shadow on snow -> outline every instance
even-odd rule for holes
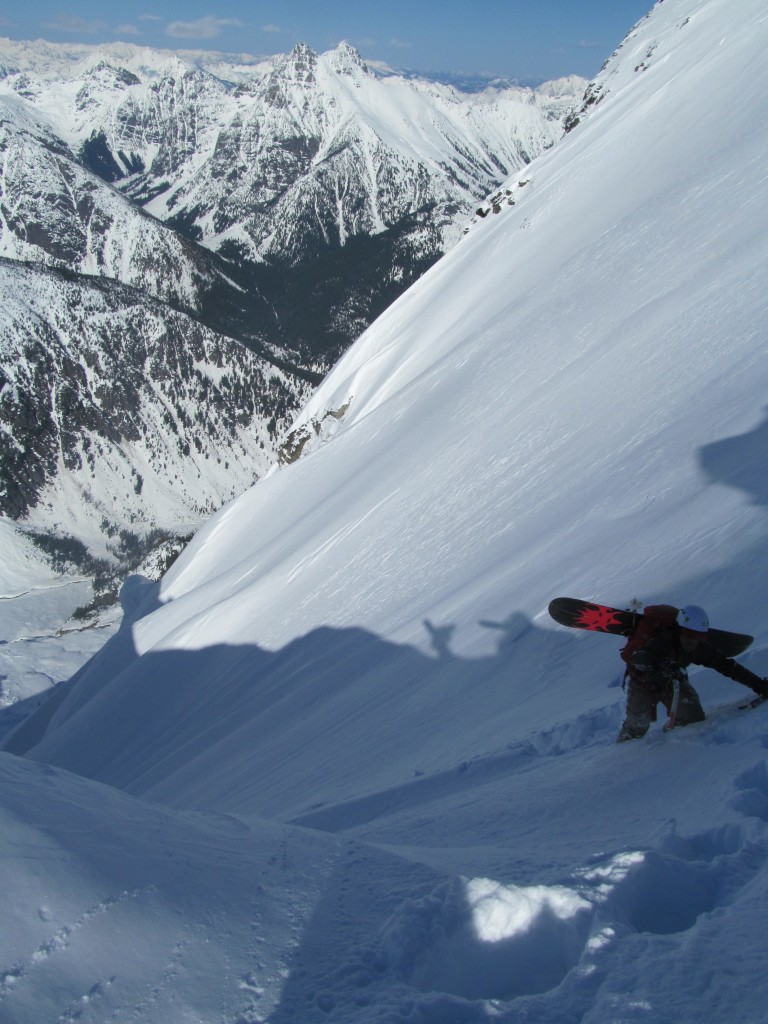
[[[712,482],[726,485],[742,490],[752,497],[757,504],[768,505],[768,414],[762,423],[751,431],[706,445],[699,450],[700,465]]]

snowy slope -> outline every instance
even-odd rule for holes
[[[214,517],[110,644],[9,737],[7,770],[26,772],[32,799],[8,809],[12,840],[41,816],[47,836],[62,830],[54,809],[63,795],[87,809],[103,788],[107,847],[149,843],[187,858],[190,886],[164,897],[199,938],[200,914],[224,948],[215,1008],[195,981],[200,950],[181,941],[147,902],[130,905],[147,922],[145,960],[118,971],[120,925],[95,912],[139,885],[127,866],[108,887],[92,876],[112,861],[80,822],[66,839],[72,869],[86,879],[77,900],[68,902],[69,872],[45,851],[58,917],[33,884],[15,905],[27,953],[5,953],[4,1005],[30,1021],[49,997],[57,1012],[86,1020],[240,1020],[279,1022],[622,1022],[765,1021],[764,919],[768,906],[768,772],[765,709],[737,710],[747,691],[706,671],[693,675],[710,715],[702,725],[614,747],[622,712],[617,639],[559,630],[546,618],[546,602],[559,592],[603,599],[702,603],[717,624],[756,634],[744,664],[768,675],[764,574],[768,551],[764,268],[768,254],[765,135],[756,131],[768,89],[768,23],[761,0],[742,0],[737,17],[727,0],[664,0],[637,26],[594,84],[594,102],[570,135],[503,190],[508,199],[376,322],[333,370],[300,417],[287,447],[295,456]],[[290,939],[275,921],[244,954],[239,935],[262,905],[267,916],[288,892],[303,912]],[[236,855],[221,834],[200,842],[186,830],[193,810],[206,812],[209,831],[249,828]],[[295,877],[314,855],[332,857],[348,843],[336,869]],[[175,836],[165,848],[150,805],[128,797],[158,801]],[[167,893],[168,876],[152,862],[139,881]],[[285,855],[265,852],[278,826],[291,829]],[[225,876],[230,860],[254,865],[245,882]],[[83,971],[93,942],[105,951],[97,969]],[[213,871],[201,848],[221,850],[221,877]],[[198,869],[216,881],[209,893],[194,882]]]
[[[63,1020],[104,1021],[257,1021],[279,1002],[286,978],[301,958],[303,937],[314,925],[314,915],[333,890],[338,906],[324,910],[338,918],[346,944],[345,961],[328,965],[356,979],[360,1007],[368,984],[387,995],[381,978],[383,958],[375,948],[357,948],[357,935],[384,922],[400,900],[427,884],[438,884],[435,873],[343,839],[268,822],[246,824],[220,815],[179,815],[59,771],[0,755],[0,771],[8,798],[3,814],[1,878],[8,897],[5,920],[14,922],[13,937],[5,929],[0,941],[3,975],[0,981],[0,1019],[29,1024],[52,1010]],[[334,1005],[333,988],[320,987],[316,1003],[329,1009]],[[42,821],[33,810],[42,804],[56,809]],[[370,891],[369,872],[377,877],[376,891],[360,895],[363,884]],[[322,959],[321,927],[315,940]],[[350,911],[357,921],[345,922]]]

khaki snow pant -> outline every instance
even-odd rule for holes
[[[661,686],[644,683],[629,676],[627,683],[627,700],[626,715],[616,742],[639,738],[646,734],[652,722],[656,721],[656,710],[659,703],[663,704],[668,714],[671,713],[674,693],[672,681],[665,683]],[[680,681],[679,698],[674,725],[681,726],[704,720],[706,716],[697,693],[685,676]]]

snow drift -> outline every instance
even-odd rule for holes
[[[234,965],[212,1008],[193,977],[199,951],[148,927],[150,958],[168,969],[135,965],[108,987],[108,956],[98,971],[100,1011],[82,1000],[82,944],[60,957],[71,1004],[88,1019],[185,1020],[185,1013],[252,1021],[646,1021],[762,1020],[764,991],[763,922],[768,899],[765,713],[737,710],[745,691],[705,671],[692,677],[711,716],[704,724],[617,748],[612,744],[622,713],[616,639],[555,629],[544,609],[555,593],[602,599],[701,603],[717,625],[756,634],[744,662],[767,675],[763,574],[768,553],[765,426],[766,138],[757,128],[768,87],[768,20],[760,0],[745,0],[736,16],[726,0],[666,0],[635,28],[592,86],[590,107],[565,140],[506,185],[497,213],[478,220],[467,238],[378,320],[333,370],[293,427],[290,461],[216,515],[114,639],[9,738],[5,749],[25,756],[33,803],[12,809],[14,828],[29,828],[30,805],[49,815],[44,764],[56,766],[58,788],[76,789],[83,807],[103,791],[110,830],[128,807],[137,808],[139,842],[148,837],[159,804],[177,832],[172,852],[198,848],[183,828],[200,812],[219,844],[234,821],[251,831],[241,840],[261,867],[261,889],[232,875],[201,900]],[[29,952],[3,983],[7,1006],[37,1006],[31,987],[36,951],[56,947],[57,928],[38,924],[41,886],[29,884],[16,906]],[[291,939],[272,917],[257,950],[231,938],[260,905],[268,916],[287,891],[302,910]],[[61,918],[73,936],[104,886],[92,884]],[[280,826],[296,856],[263,860],[266,840]],[[73,844],[76,869],[108,859],[79,838]],[[315,842],[326,851],[328,870],[302,872]],[[192,923],[196,915],[178,892],[162,896]],[[153,866],[143,880],[165,894],[168,877]],[[144,979],[164,998],[138,1008]],[[252,904],[237,907],[225,896],[235,888]],[[48,861],[57,893],[66,875]],[[2,768],[22,770],[9,753]],[[157,920],[145,903],[135,913]]]

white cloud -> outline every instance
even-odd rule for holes
[[[282,34],[284,31],[281,27],[273,24],[268,24],[261,26],[261,31],[268,33]]]
[[[242,27],[242,23],[238,19],[228,18],[219,18],[209,15],[190,22],[175,21],[170,23],[166,26],[166,34],[175,38],[198,39],[208,39],[217,37],[221,32],[223,28],[231,26]]]
[[[43,29],[51,29],[55,31],[60,31],[79,34],[94,34],[103,30],[107,27],[105,22],[100,20],[87,21],[79,16],[63,12],[56,15],[54,20],[42,23]]]
[[[147,13],[139,15],[139,21],[162,21],[161,16]]]
[[[121,24],[116,27],[116,32],[124,36],[136,36],[140,35],[140,31],[136,26],[129,24]]]
[[[406,49],[411,48],[413,44],[410,42],[401,40],[397,38],[393,38],[389,40],[391,45],[398,48]]]

